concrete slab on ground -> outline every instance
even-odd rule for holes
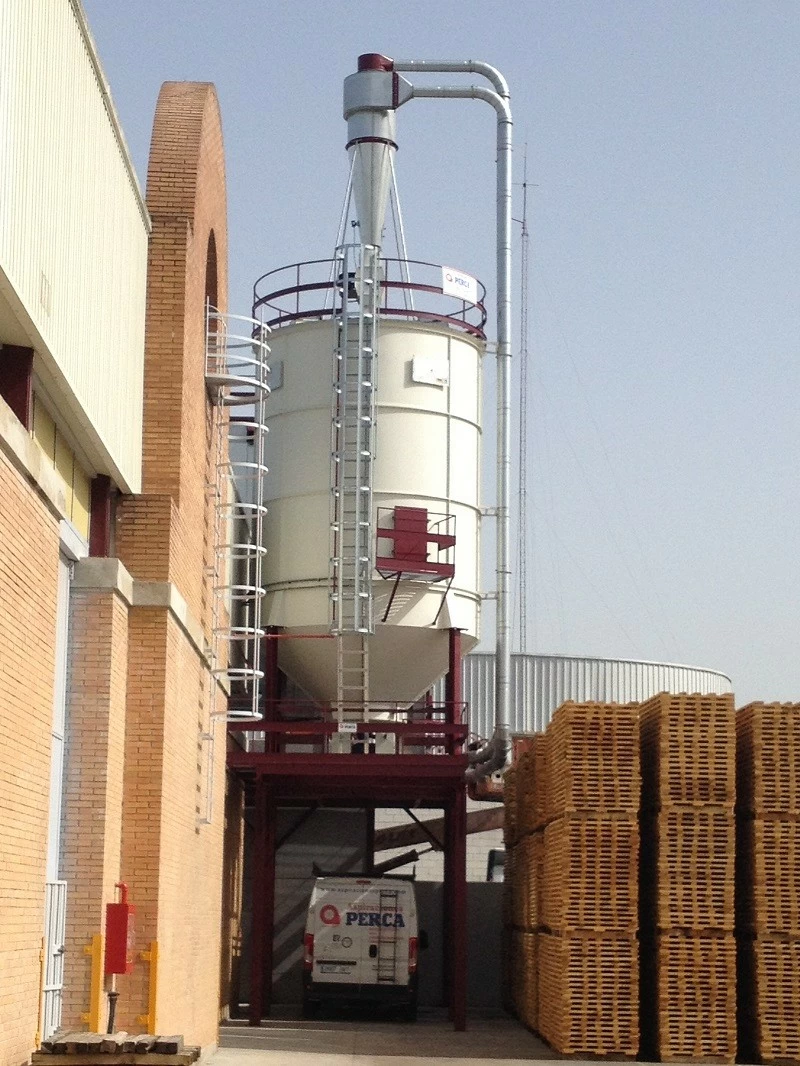
[[[470,1017],[467,1032],[455,1032],[443,1011],[421,1010],[417,1023],[401,1023],[357,1017],[304,1021],[292,1015],[265,1020],[261,1028],[249,1028],[244,1021],[223,1026],[220,1036],[220,1048],[210,1061],[209,1066],[311,1066],[410,1066],[444,1061],[449,1066],[494,1066],[500,1061],[509,1066],[521,1066],[532,1061],[559,1059],[558,1055],[517,1022],[506,1016]]]

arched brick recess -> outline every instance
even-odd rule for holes
[[[129,620],[121,872],[136,905],[138,947],[159,943],[157,1025],[160,1032],[182,1033],[187,1042],[207,1047],[216,1040],[218,1023],[225,757],[224,728],[220,727],[212,758],[208,737],[212,677],[206,648],[210,637],[212,524],[206,485],[212,474],[211,410],[205,385],[205,300],[214,289],[220,310],[227,306],[227,240],[225,175],[219,106],[213,85],[202,83],[165,83],[156,110],[148,175],[147,203],[152,219],[146,317],[143,446],[143,494],[122,501],[117,532],[118,553],[135,581]],[[131,1032],[140,1031],[148,1003],[148,966],[138,963],[132,975],[121,977],[117,1025]],[[208,806],[210,769],[215,802]]]
[[[227,309],[227,234],[224,156],[219,104],[213,84],[168,82],[162,86],[156,110],[148,171],[147,204],[152,219],[147,296],[143,446],[143,496],[123,502],[119,525],[119,554],[135,578],[174,582],[196,618],[208,625],[208,596],[202,579],[210,548],[206,493],[210,412],[204,382],[204,314],[210,241],[215,254],[217,306]]]

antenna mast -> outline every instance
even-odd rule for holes
[[[520,296],[520,339],[519,358],[520,372],[519,405],[518,499],[517,560],[519,617],[518,622],[519,651],[525,653],[529,650],[527,646],[527,592],[528,588],[527,567],[527,428],[528,394],[528,340],[529,326],[528,319],[529,233],[527,223],[527,148],[524,159],[521,229]]]

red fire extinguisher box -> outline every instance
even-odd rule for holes
[[[134,957],[134,943],[135,907],[127,901],[127,885],[120,884],[121,898],[119,902],[106,904],[105,975],[132,973]]]

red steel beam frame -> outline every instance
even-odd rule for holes
[[[368,877],[372,874],[375,863],[375,806],[368,806],[365,810],[365,853],[363,865],[363,871]]]
[[[452,917],[453,852],[451,805],[447,803],[444,808],[444,847],[442,907],[442,1005],[448,1009],[448,1017],[453,1020],[452,1001],[453,957]]]
[[[445,682],[445,702],[447,710],[447,721],[451,724],[456,724],[458,712],[462,705],[463,696],[462,671],[462,648],[461,633],[460,629],[450,628],[449,633],[449,646],[448,669]],[[453,755],[452,741],[448,747],[448,753]]]
[[[257,779],[255,803],[255,831],[253,868],[249,1026],[260,1026],[264,1012],[268,1015],[271,1007],[273,959],[276,828],[276,814],[274,794],[268,781],[262,776]]]
[[[453,798],[446,817],[450,824],[448,845],[451,854],[449,866],[450,879],[444,894],[448,901],[450,953],[449,989],[450,995],[449,1007],[450,1016],[457,1031],[466,1030],[467,938],[466,833],[466,789],[462,785]]]

